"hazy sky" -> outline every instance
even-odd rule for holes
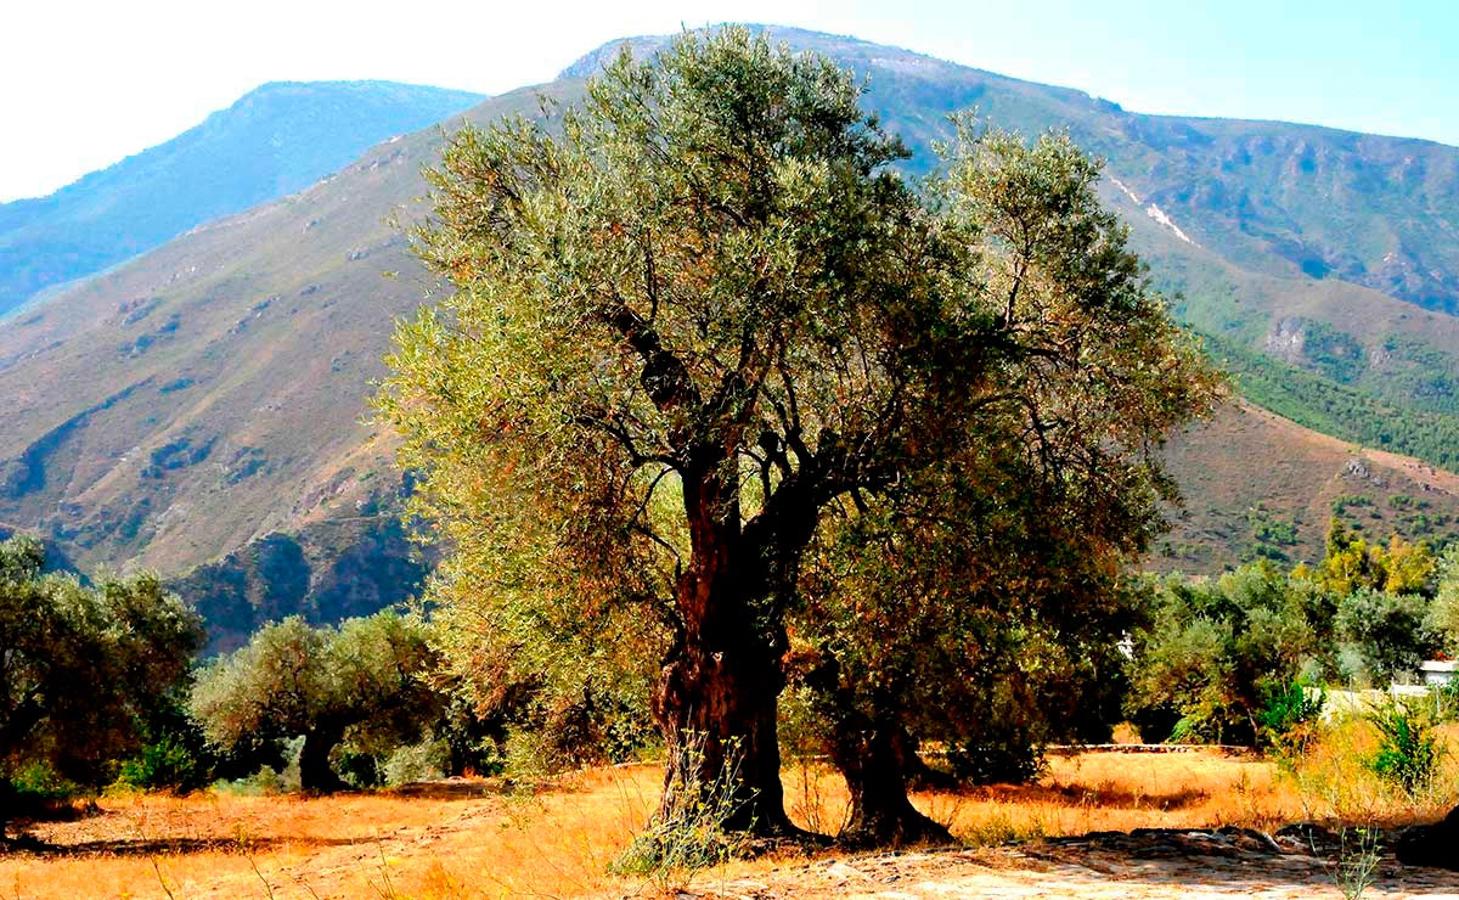
[[[1459,4],[1437,0],[1290,2],[1282,0],[1160,0],[1026,0],[770,2],[498,2],[230,0],[15,0],[0,13],[0,200],[44,194],[85,173],[172,137],[266,80],[381,78],[494,93],[549,79],[576,57],[611,38],[730,20],[796,25],[889,43],[1005,74],[1083,89],[1137,111],[1284,119],[1459,143]]]

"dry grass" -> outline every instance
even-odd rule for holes
[[[1281,777],[1275,764],[1255,758],[1202,750],[1171,754],[1099,752],[1050,757],[1048,773],[1034,785],[975,788],[955,793],[918,793],[914,799],[919,808],[947,824],[958,839],[976,845],[1049,836],[1060,836],[1143,827],[1211,827],[1231,824],[1263,828],[1301,816],[1302,806],[1294,785]],[[813,775],[816,783],[807,790],[798,771],[791,775],[792,813],[798,817],[839,824],[845,816],[845,792],[834,772],[822,769]],[[818,808],[809,816],[799,798],[808,794],[819,798]]]
[[[37,835],[65,850],[54,854],[0,857],[0,897],[380,897],[459,898],[643,893],[645,885],[605,874],[607,863],[622,850],[656,805],[660,776],[656,767],[637,766],[580,773],[541,790],[453,797],[376,794],[313,800],[207,794],[182,799],[151,796],[113,797],[101,801],[103,814],[39,829]],[[1087,753],[1051,759],[1049,773],[1035,785],[917,795],[917,805],[950,825],[959,838],[973,844],[1141,827],[1206,827],[1232,824],[1263,828],[1312,817],[1342,816],[1365,821],[1433,816],[1455,800],[1452,789],[1437,790],[1415,808],[1377,786],[1356,761],[1373,740],[1362,723],[1344,724],[1295,768],[1207,751],[1173,754]],[[845,815],[845,789],[834,773],[821,766],[789,767],[786,775],[787,803],[800,823],[833,831]],[[748,875],[788,862],[774,859],[735,863],[697,878],[697,887]],[[1459,784],[1459,756],[1451,755],[1443,785]]]

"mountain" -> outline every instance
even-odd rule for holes
[[[1152,219],[1179,224],[1171,229],[1243,268],[1262,274],[1344,280],[1432,309],[1459,313],[1459,149],[1429,141],[1379,136],[1291,123],[1139,114],[1079,91],[1023,81],[850,37],[771,27],[774,38],[824,53],[870,77],[871,100],[889,129],[908,138],[915,155],[911,168],[921,173],[935,164],[931,141],[946,134],[945,115],[971,109],[994,123],[1032,133],[1053,127],[1066,128],[1081,146],[1110,160],[1112,170]],[[642,56],[667,45],[668,36],[648,36],[611,42],[563,70],[563,81],[595,74],[624,46]]]
[[[1108,160],[1105,199],[1131,223],[1135,247],[1151,262],[1154,283],[1177,298],[1176,313],[1205,337],[1252,397],[1303,424],[1353,442],[1376,445],[1441,465],[1459,466],[1459,321],[1449,313],[1459,312],[1459,148],[1421,140],[1376,136],[1290,123],[1137,114],[1083,92],[1014,79],[853,38],[772,27],[774,37],[830,55],[869,78],[868,100],[888,129],[905,137],[914,153],[907,169],[917,175],[936,165],[932,142],[947,135],[946,115],[971,109],[993,124],[1032,133],[1065,128],[1082,147]],[[667,44],[668,37],[641,37],[610,43],[568,67],[559,82],[568,84],[597,70],[623,47],[647,55]]]
[[[144,565],[161,569],[210,615],[224,643],[268,618],[299,609],[322,620],[400,598],[418,584],[428,565],[401,534],[394,514],[404,487],[389,462],[392,438],[365,418],[369,383],[380,375],[392,325],[438,287],[415,262],[392,219],[423,216],[421,168],[438,158],[441,135],[432,128],[376,145],[336,174],[294,195],[212,222],[0,323],[0,413],[11,427],[0,433],[0,525],[39,529],[82,567]],[[991,122],[1032,132],[1059,126],[1109,161],[1105,197],[1124,217],[1157,285],[1171,294],[1174,312],[1207,337],[1211,352],[1235,370],[1237,390],[1286,419],[1246,403],[1176,441],[1169,458],[1189,500],[1154,565],[1219,566],[1258,554],[1311,557],[1334,509],[1381,529],[1449,531],[1459,515],[1459,486],[1441,469],[1459,464],[1459,318],[1448,315],[1459,265],[1451,256],[1459,148],[1296,125],[1140,115],[1073,90],[1025,82],[850,38],[774,28],[775,37],[828,54],[869,78],[868,105],[915,150],[908,173],[926,173],[935,163],[929,142],[947,133],[946,114],[974,106]],[[513,113],[537,115],[540,93],[571,103],[614,46],[590,54],[554,82],[493,98],[444,123],[447,130]],[[1409,278],[1384,276],[1389,252]],[[650,52],[663,38],[632,41],[637,52]]]
[[[480,94],[375,81],[265,84],[174,139],[91,174],[46,197],[0,204],[0,313],[13,309],[43,289],[94,273],[153,248],[199,224],[299,190],[355,159],[363,150],[391,136],[415,131],[480,102]]]
[[[1167,464],[1184,492],[1184,506],[1172,515],[1172,529],[1158,544],[1150,562],[1154,569],[1212,572],[1259,557],[1289,562],[1321,559],[1329,523],[1334,514],[1368,538],[1384,542],[1395,532],[1411,539],[1459,540],[1459,475],[1412,458],[1353,444],[1305,428],[1248,402],[1228,403],[1213,419],[1177,435],[1166,451]]]

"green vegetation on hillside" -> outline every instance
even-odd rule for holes
[[[1348,441],[1421,459],[1446,469],[1459,470],[1459,415],[1432,412],[1384,401],[1367,392],[1253,350],[1246,349],[1233,342],[1205,334],[1204,341],[1213,361],[1234,375],[1236,388],[1252,402],[1309,428]]]

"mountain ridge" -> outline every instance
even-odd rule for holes
[[[348,163],[369,146],[392,135],[413,132],[481,100],[481,95],[384,81],[339,81],[331,82],[268,82],[170,140],[130,155],[107,168],[89,173],[48,195],[0,204],[0,313],[20,306],[39,292],[107,269],[206,222],[299,190]]]
[[[1006,81],[1075,94],[1092,103],[1106,105],[1119,111],[1147,118],[1179,120],[1201,123],[1214,122],[1313,129],[1337,135],[1373,137],[1393,141],[1409,141],[1459,152],[1459,145],[1433,139],[1393,133],[1361,131],[1349,128],[1287,119],[1144,111],[1126,108],[1120,101],[1089,92],[1074,85],[1058,84],[1010,75],[896,44],[885,44],[852,35],[818,31],[796,27],[756,23],[725,22],[707,26],[709,30],[725,27],[743,27],[755,32],[764,32],[775,38],[821,38],[876,49],[888,50]],[[581,55],[558,72],[557,79],[583,79],[598,74],[623,45],[638,46],[656,50],[668,45],[676,35],[641,34],[612,39]]]

